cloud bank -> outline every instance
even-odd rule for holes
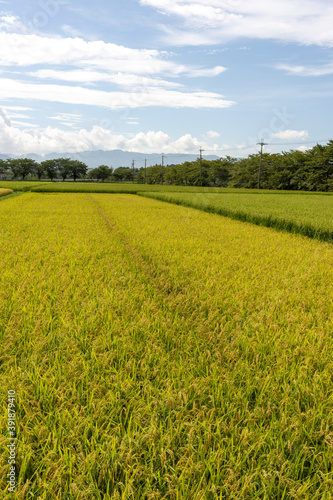
[[[106,150],[119,149],[130,151],[153,153],[165,152],[170,153],[197,153],[200,147],[217,151],[221,149],[221,145],[200,141],[188,133],[172,141],[169,135],[161,131],[150,131],[146,133],[141,132],[131,137],[126,137],[101,126],[95,126],[90,130],[83,129],[76,131],[65,131],[50,126],[44,129],[26,129],[22,130],[12,125],[0,107],[0,150],[5,153],[15,152],[15,154],[22,155],[31,153],[42,154],[53,152],[63,153],[68,152],[76,152],[101,149]],[[68,120],[74,117],[68,116]],[[63,118],[60,116],[53,119]]]
[[[139,4],[153,7],[167,16],[176,17],[182,21],[182,26],[177,29],[170,26],[166,20],[165,27],[165,36],[169,44],[176,45],[190,45],[213,44],[244,38],[257,39],[269,39],[284,42],[292,42],[308,45],[313,44],[326,47],[333,47],[333,33],[332,29],[333,15],[333,6],[331,0],[268,0],[264,2],[258,0],[139,0]]]
[[[286,130],[278,132],[272,134],[272,137],[280,139],[289,141],[298,140],[303,140],[307,138],[308,138],[308,131],[304,130],[300,131],[294,130]]]
[[[192,90],[177,81],[180,76],[193,78],[202,77],[212,78],[227,70],[221,65],[209,68],[186,65],[173,62],[170,54],[165,51],[142,49],[135,49],[102,41],[87,41],[78,37],[53,37],[24,32],[21,23],[14,17],[3,16],[0,20],[0,62],[2,73],[7,72],[6,76],[0,78],[0,94],[3,99],[27,99],[74,104],[80,104],[103,107],[108,109],[133,108],[160,106],[175,108],[191,107],[196,108],[226,108],[235,104],[230,100],[224,99],[223,95],[216,93]],[[19,26],[18,32],[8,32],[10,27]]]

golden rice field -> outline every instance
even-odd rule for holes
[[[16,390],[17,462],[17,499],[122,499],[215,500],[295,499],[328,500],[333,498],[333,245],[249,224],[188,208],[128,194],[49,194],[29,193],[0,203],[0,314],[2,415],[6,415],[7,391]],[[1,478],[7,477],[7,423],[4,417],[1,421]],[[3,478],[0,498],[10,498]]]
[[[13,193],[13,190],[12,189],[0,188],[0,197],[7,196]]]

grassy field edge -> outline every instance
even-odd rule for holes
[[[7,200],[11,198],[19,196],[25,193],[22,192],[14,191],[11,192],[11,193],[1,196],[1,193],[0,196],[0,202]]]

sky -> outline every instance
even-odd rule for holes
[[[328,0],[102,0],[0,0],[0,153],[20,155],[120,149],[145,153],[165,153],[175,162],[177,154],[203,151],[203,155],[245,157],[260,150],[259,142],[265,141],[264,152],[276,152],[311,148],[318,142],[324,143],[333,138],[332,124],[333,108],[333,3]]]

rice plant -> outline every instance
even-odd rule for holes
[[[0,197],[7,196],[13,193],[13,190],[11,189],[0,188]]]
[[[5,180],[1,180],[0,183],[0,188],[3,188],[10,189],[14,191],[30,191],[32,187],[39,186],[40,186],[47,183],[35,181],[16,181],[18,180],[11,181]]]
[[[332,245],[244,223],[205,212],[132,195],[28,193],[0,204],[1,245],[0,250],[0,314],[2,415],[6,415],[6,392],[12,388],[17,393],[17,498],[98,499],[332,499],[333,421],[333,293],[333,249]],[[0,438],[2,478],[8,473],[7,422],[2,418]],[[2,498],[8,498],[6,479],[2,480]]]
[[[311,195],[322,196],[333,196],[333,194],[325,192],[320,193],[316,192],[265,190],[234,188],[205,187],[199,186],[189,186],[149,184],[121,183],[109,183],[85,182],[52,182],[36,184],[32,186],[26,186],[34,192],[61,192],[76,193],[80,192],[93,193],[117,193],[134,194],[144,192],[201,193],[246,194],[273,194],[293,196]]]
[[[296,193],[283,194],[269,193],[246,193],[242,192],[214,193],[209,192],[199,193],[148,192],[138,194],[167,202],[195,208],[208,212],[218,214],[242,221],[286,231],[329,242],[333,242],[333,195],[312,193],[300,195]]]

